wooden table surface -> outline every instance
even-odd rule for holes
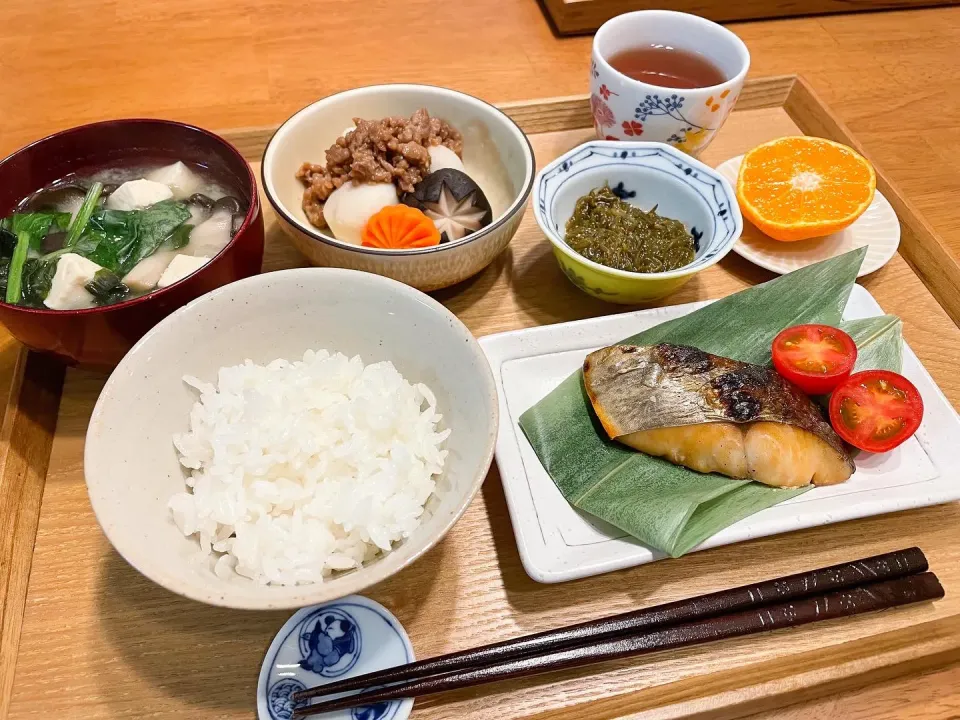
[[[213,129],[276,123],[319,96],[358,85],[392,81],[428,82],[456,88],[495,102],[584,93],[590,38],[555,39],[534,0],[465,0],[456,3],[335,0],[306,4],[280,0],[170,0],[151,3],[108,0],[6,0],[0,3],[0,156],[52,131],[94,120],[126,116],[159,116],[192,122]],[[960,95],[960,68],[952,59],[960,40],[960,8],[825,17],[732,25],[752,50],[754,76],[797,72],[805,76],[946,241],[955,257],[960,258]],[[816,700],[756,718],[939,719],[960,717],[960,666]],[[0,393],[8,387],[17,346],[0,330]]]

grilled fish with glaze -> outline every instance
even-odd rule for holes
[[[589,354],[583,365],[584,384],[593,407],[609,437],[638,450],[703,473],[717,472],[735,478],[747,478],[777,487],[836,484],[847,480],[855,469],[841,441],[810,399],[770,368],[712,355],[692,347],[662,343],[654,346],[611,346]]]

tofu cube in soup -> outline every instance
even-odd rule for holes
[[[173,284],[195,272],[205,265],[210,259],[209,257],[193,256],[182,254],[178,254],[170,263],[162,274],[157,284],[157,288],[163,288]]]
[[[143,209],[159,202],[173,198],[173,193],[167,185],[145,179],[138,179],[125,182],[110,195],[106,203],[108,209],[126,211]]]
[[[155,182],[168,186],[174,198],[182,201],[198,191],[202,183],[201,179],[187,165],[179,161],[173,164],[159,168],[147,174],[146,179]]]
[[[94,307],[95,303],[94,296],[84,287],[93,280],[96,273],[103,268],[99,265],[79,255],[72,253],[66,253],[59,258],[49,293],[43,302],[46,307],[56,310],[73,310]]]

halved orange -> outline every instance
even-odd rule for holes
[[[876,177],[872,164],[848,146],[820,138],[805,136],[792,136],[778,139],[761,145],[746,153],[739,170],[736,193],[743,215],[765,234],[780,241],[796,241],[834,233],[852,224],[869,206],[875,195]]]

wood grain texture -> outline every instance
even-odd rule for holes
[[[286,0],[166,0],[162,3],[123,3],[116,0],[4,0],[0,5],[0,155],[53,131],[99,119],[136,116],[168,117],[212,128],[275,126],[298,109],[328,93],[375,82],[427,82],[452,87],[496,103],[586,93],[591,37],[555,38],[535,0],[474,0],[457,4],[457,12],[440,12],[435,0],[332,0],[304,4]],[[951,201],[960,191],[960,66],[949,61],[960,42],[960,7],[828,16],[731,24],[751,50],[753,77],[801,73],[950,246],[955,257],[960,257],[960,204]],[[430,26],[429,42],[403,43],[404,32],[420,39],[422,26]],[[103,42],[77,44],[77,37],[102,37]]]
[[[45,479],[60,401],[64,370],[59,364],[49,358],[22,352],[13,374],[12,396],[20,401],[7,406],[0,432],[0,444],[4,449],[0,475],[0,559],[0,718],[5,717],[13,683],[29,577]]]
[[[955,541],[960,505],[945,505],[764,539],[562,585],[538,585],[525,576],[516,548],[498,475],[494,467],[478,497],[445,540],[418,563],[368,593],[394,611],[411,634],[418,656],[427,656],[695,594],[914,544],[922,546],[949,593],[943,601],[819,627],[721,643],[706,650],[688,649],[551,677],[512,682],[488,692],[464,691],[417,702],[415,719],[489,718],[493,703],[503,718],[732,717],[805,698],[819,689],[846,690],[874,675],[885,677],[913,669],[922,670],[960,658],[960,597],[949,590],[960,585],[960,550]],[[9,717],[18,720],[63,716],[85,720],[141,718],[148,706],[151,718],[249,718],[252,711],[252,690],[265,649],[287,614],[234,612],[202,606],[173,596],[141,577],[108,547],[89,508],[82,472],[83,434],[105,376],[69,370],[54,439],[39,526]],[[509,249],[475,279],[436,294],[476,335],[623,311],[585,296],[565,280],[529,212]],[[902,315],[906,338],[953,404],[960,405],[960,379],[955,372],[954,348],[960,346],[960,331],[900,256],[862,281],[887,311]],[[759,142],[800,131],[783,107],[759,107],[735,112],[703,159],[714,164]],[[669,304],[722,296],[772,277],[732,254],[668,299]],[[534,134],[531,138],[539,166],[591,136],[588,128]],[[303,264],[268,211],[266,270]],[[253,157],[257,131],[243,131]],[[574,101],[564,101],[565,112],[578,112]]]
[[[890,202],[901,222],[902,233],[899,251],[957,324],[960,325],[960,263],[947,246],[909,200],[895,187],[881,167],[877,167],[877,188]],[[805,80],[799,77],[792,87],[784,104],[787,111],[805,133],[825,137],[851,146],[866,154],[865,149],[840,119],[830,111],[819,111],[825,106]]]
[[[819,720],[929,720],[933,718],[960,718],[960,699],[953,690],[960,675],[960,666],[953,665],[943,670],[886,682],[882,685],[873,685],[845,695],[832,694],[807,703],[749,716],[749,720],[808,720],[813,717]]]
[[[121,3],[117,0],[4,0],[0,5],[0,155],[48,133],[93,120],[135,116],[169,117],[213,128],[274,125],[318,97],[361,84],[392,81],[430,82],[463,90],[493,102],[585,93],[591,37],[556,39],[534,0],[459,2],[456,12],[439,12],[433,0],[374,1],[330,0],[310,5],[284,0],[166,0],[162,3]],[[855,134],[862,145],[949,246],[954,257],[960,256],[960,204],[954,202],[960,191],[960,67],[949,61],[960,42],[960,7],[928,10],[841,15],[731,25],[751,49],[753,77],[800,72]],[[811,703],[794,712],[796,717],[907,718],[943,719],[960,717],[960,667],[937,674],[909,694],[911,708],[904,707],[910,681],[831,698],[826,705]],[[0,328],[0,397],[7,397],[20,347]],[[58,501],[64,543],[72,543],[71,514],[90,512],[82,492],[75,508],[62,495]],[[185,635],[153,649],[153,663],[176,662],[175,643],[190,644],[195,638]],[[908,329],[912,342],[937,343],[936,322]],[[207,701],[205,716],[250,716],[232,711],[226,699]],[[425,21],[431,29],[430,42],[401,45],[406,32],[417,35]],[[220,653],[209,646],[210,632],[197,637],[212,663],[222,662]],[[550,627],[549,605],[526,625]],[[132,665],[137,680],[150,681],[161,671],[142,672]],[[940,374],[952,372],[950,354],[944,350]],[[96,629],[84,636],[89,644],[105,641]],[[124,705],[127,716],[133,715],[132,699],[109,701]],[[534,281],[545,276],[534,265],[526,274]],[[65,663],[80,652],[64,644]],[[507,531],[504,554],[516,553]],[[398,34],[397,17],[410,20]],[[575,307],[583,299],[564,295]],[[549,320],[551,311],[534,314]],[[142,599],[148,607],[157,595]],[[76,672],[99,672],[94,666]],[[48,689],[35,687],[40,698]]]
[[[668,5],[669,9],[697,14],[719,22],[730,22],[811,15],[887,10],[897,8],[918,8],[956,4],[956,0],[673,0]],[[665,8],[664,3],[656,0],[540,0],[544,9],[558,33],[564,35],[592,33],[610,18],[625,12]]]

